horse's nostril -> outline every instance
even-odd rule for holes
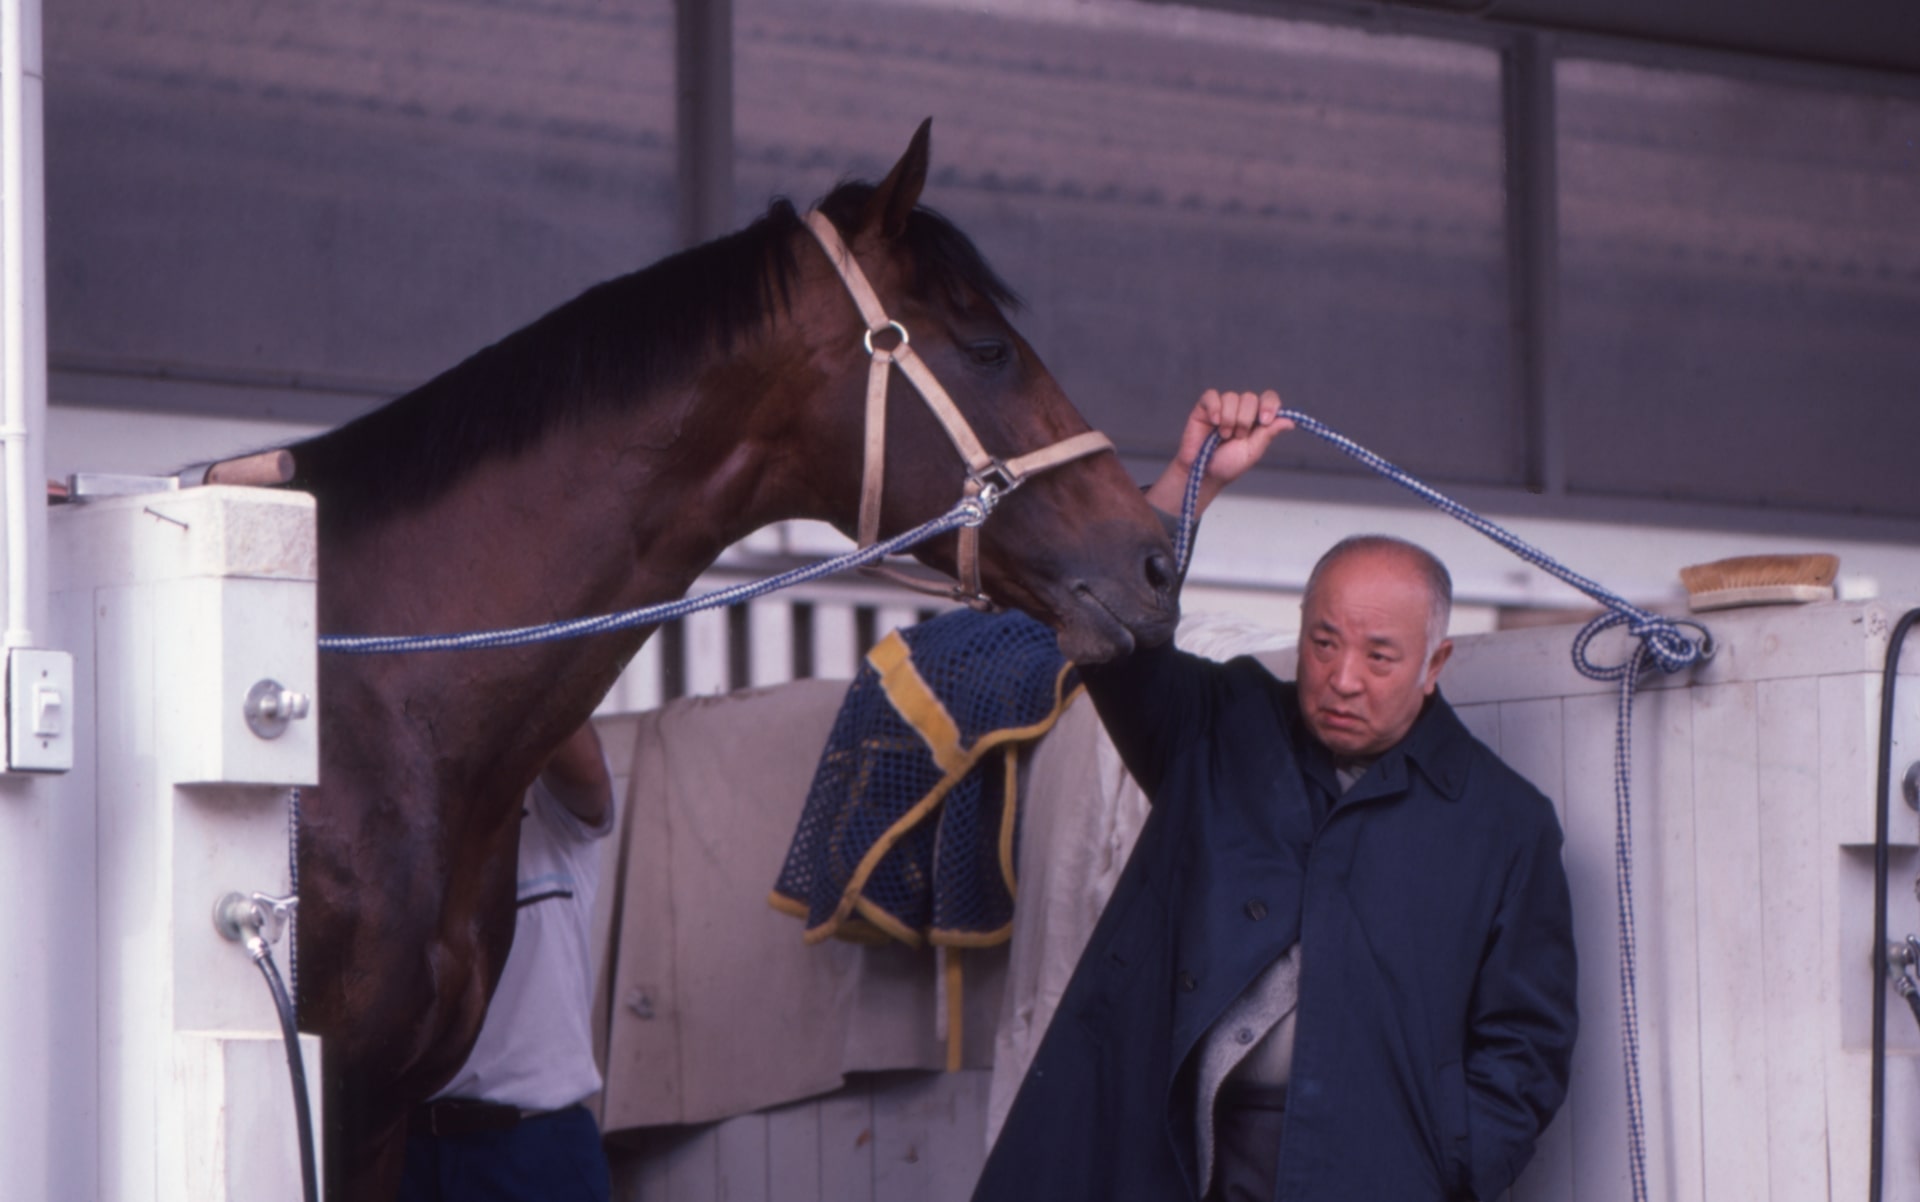
[[[1147,556],[1145,563],[1145,577],[1150,588],[1157,594],[1163,594],[1171,591],[1176,582],[1176,575],[1171,557],[1164,552],[1154,551]]]

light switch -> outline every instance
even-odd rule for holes
[[[57,736],[64,733],[63,723],[64,699],[59,688],[44,681],[36,681],[33,685],[33,733],[38,736]]]
[[[66,772],[72,768],[74,738],[69,714],[74,705],[73,660],[69,652],[17,647],[8,653],[6,686],[7,694],[7,770],[11,772]]]

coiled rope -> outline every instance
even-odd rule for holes
[[[1604,605],[1606,611],[1582,628],[1573,641],[1571,656],[1574,668],[1590,679],[1619,683],[1615,753],[1615,871],[1618,912],[1623,1065],[1626,1088],[1630,1170],[1634,1202],[1647,1202],[1644,1106],[1639,1069],[1639,1029],[1637,1005],[1637,957],[1633,896],[1630,774],[1632,707],[1637,682],[1650,662],[1671,674],[1703,661],[1713,653],[1709,632],[1697,623],[1664,618],[1635,605],[1559,562],[1500,526],[1450,499],[1385,459],[1303,413],[1283,409],[1276,415],[1315,435],[1537,567]],[[1175,549],[1179,574],[1184,576],[1191,550],[1201,482],[1220,439],[1217,430],[1204,442],[1188,477]],[[1638,642],[1624,663],[1596,665],[1588,654],[1593,640],[1604,631],[1622,624]],[[1698,633],[1689,637],[1683,626]]]

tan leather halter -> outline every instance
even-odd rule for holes
[[[913,351],[906,328],[888,316],[855,259],[829,219],[817,210],[807,213],[806,222],[845,285],[867,327],[862,343],[870,358],[865,417],[864,463],[857,533],[860,547],[877,542],[885,467],[886,403],[891,365],[898,365],[945,431],[967,468],[962,496],[978,499],[987,511],[1031,475],[1112,448],[1112,441],[1099,431],[1088,431],[1006,461],[986,453],[970,426],[923,360]],[[990,604],[980,590],[978,527],[969,525],[958,530],[957,574],[960,582],[950,589],[932,588],[911,577],[874,568],[897,582],[979,606]],[[875,335],[891,331],[897,341],[890,347],[876,345]]]

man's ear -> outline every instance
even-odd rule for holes
[[[1454,645],[1450,639],[1444,639],[1430,656],[1427,666],[1423,690],[1423,695],[1431,695],[1435,690],[1441,670],[1450,657]]]
[[[906,151],[886,177],[875,189],[858,226],[861,232],[876,232],[882,239],[891,241],[903,234],[909,216],[916,204],[926,181],[930,157],[930,135],[931,117],[927,117],[914,134]]]

